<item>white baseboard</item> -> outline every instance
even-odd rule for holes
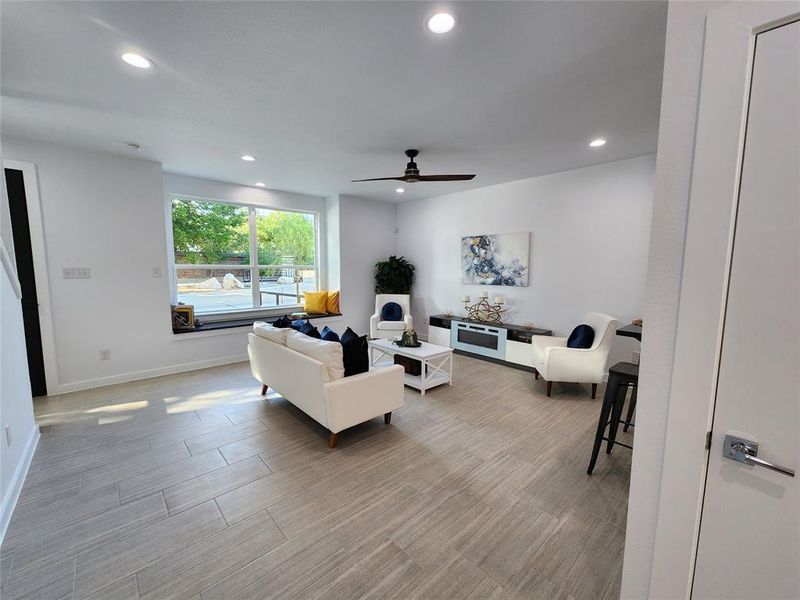
[[[59,385],[55,391],[47,391],[51,394],[59,394],[79,391],[156,377],[229,364],[247,361],[248,357],[247,352],[236,355],[173,365],[126,373],[105,377],[83,380]]]
[[[15,470],[8,487],[5,491],[0,508],[0,544],[3,540],[9,523],[17,502],[39,440],[40,434],[38,426],[34,426],[32,430],[22,456]]]

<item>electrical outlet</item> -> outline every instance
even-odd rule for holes
[[[11,429],[10,425],[6,425],[5,427],[5,431],[6,445],[10,447],[12,442],[12,438]]]
[[[152,272],[152,277],[155,278],[161,278],[162,276],[162,269],[159,267],[153,267]]]
[[[63,279],[91,279],[91,273],[90,268],[78,267],[71,268],[63,268]]]
[[[635,350],[632,354],[632,361],[633,363],[638,365],[640,362],[640,352]]]
[[[110,360],[111,358],[111,350],[109,349],[102,349],[99,351],[100,359],[101,360]]]

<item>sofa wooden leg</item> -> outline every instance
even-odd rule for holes
[[[384,420],[386,425],[389,425],[391,422],[391,418],[392,414],[391,411],[384,414]]]
[[[328,441],[329,448],[335,448],[337,444],[338,440],[338,433],[335,433],[331,432],[329,438],[329,443]]]
[[[261,390],[261,394],[262,396],[266,395],[268,390],[268,386],[265,384],[263,384]]]
[[[592,383],[591,396],[592,399],[595,399],[598,385],[597,383]]]
[[[535,381],[539,379],[539,372],[536,370],[534,370]]]
[[[547,381],[546,384],[546,393],[547,397],[551,397],[552,383],[552,381]]]

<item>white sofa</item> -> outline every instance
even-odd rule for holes
[[[266,394],[269,386],[330,431],[329,447],[336,447],[338,432],[383,414],[387,425],[391,422],[391,411],[401,408],[404,404],[404,370],[399,364],[344,378],[341,345],[337,342],[324,342],[288,329],[278,329],[258,322],[249,336],[248,349],[252,373],[262,384],[262,394]]]
[[[567,338],[546,336],[532,336],[532,346],[536,379],[541,375],[546,382],[546,393],[549,398],[551,394],[552,382],[592,383],[591,398],[595,399],[597,385],[603,381],[607,370],[607,362],[611,344],[616,332],[617,320],[611,316],[599,313],[586,313],[583,323],[592,327],[595,335],[592,346],[586,349],[567,348]]]
[[[375,338],[392,339],[400,337],[404,331],[413,329],[413,320],[410,309],[410,296],[406,294],[377,294],[375,304],[375,312],[370,319],[370,337]],[[380,317],[383,306],[390,302],[395,302],[401,306],[403,313],[403,319],[400,321],[382,321]]]

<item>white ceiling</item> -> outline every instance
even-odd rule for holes
[[[2,134],[160,160],[168,171],[252,185],[261,180],[272,188],[319,195],[344,193],[385,200],[421,198],[656,152],[666,12],[665,2],[464,2],[451,4],[459,23],[450,34],[436,37],[422,27],[425,19],[437,5],[420,2],[36,2],[3,0],[1,49]],[[350,183],[350,179],[401,175],[406,161],[402,150],[418,147],[421,173],[478,173],[472,182],[410,184],[402,198],[394,193],[395,182]],[[150,56],[156,66],[147,72],[131,68],[118,59],[128,49]],[[604,149],[591,150],[586,143],[598,135],[609,139]],[[144,146],[137,155],[124,147],[129,139]],[[245,153],[256,155],[258,161],[247,164],[238,158]]]

